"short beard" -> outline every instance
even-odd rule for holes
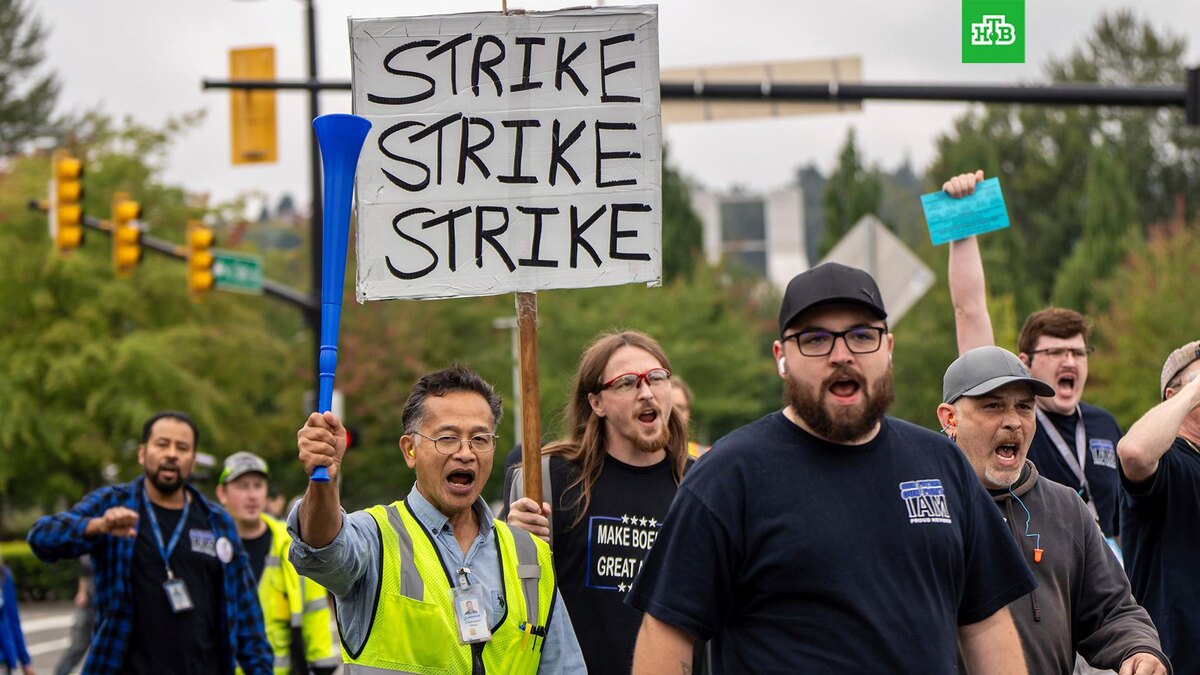
[[[164,495],[171,495],[181,489],[186,479],[183,475],[181,470],[176,467],[177,479],[175,483],[167,483],[161,479],[159,469],[148,476],[149,479],[158,492]]]
[[[658,436],[649,440],[637,434],[627,438],[635,449],[645,454],[653,454],[665,449],[670,438],[670,431],[669,426],[664,426],[662,433]]]
[[[839,377],[840,373],[835,373],[824,381],[815,395],[806,387],[789,374],[785,379],[785,400],[792,409],[818,437],[837,444],[847,444],[868,434],[882,420],[895,398],[892,368],[890,363],[886,372],[879,378],[871,392],[864,386],[862,390],[864,400],[861,407],[839,409],[836,414],[830,414],[823,402],[830,383]]]

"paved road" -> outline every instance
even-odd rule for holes
[[[27,647],[38,675],[52,675],[60,657],[69,644],[69,636],[74,614],[74,606],[69,602],[32,602],[20,604],[19,609]],[[334,635],[334,644],[337,644],[336,626],[331,625]],[[80,672],[78,666],[73,672]]]
[[[73,618],[73,605],[68,602],[38,602],[21,604],[19,608],[27,647],[38,675],[52,675],[59,659],[69,642],[70,629]]]

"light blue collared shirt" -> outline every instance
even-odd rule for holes
[[[377,562],[381,556],[379,528],[374,518],[363,510],[348,514],[342,512],[342,528],[331,543],[321,548],[314,548],[300,540],[298,504],[287,517],[287,528],[292,540],[288,557],[301,575],[311,578],[334,594],[338,602],[337,613],[343,639],[349,652],[359,651],[368,636],[375,600],[380,582]],[[489,611],[489,624],[504,613],[503,585],[491,511],[480,497],[473,506],[480,525],[480,531],[464,556],[447,517],[428,502],[413,485],[407,499],[418,521],[431,535],[440,554],[451,572],[463,567],[471,569],[469,581],[480,589]],[[539,673],[554,674],[586,673],[586,667],[566,608],[556,590],[551,619],[540,662]]]

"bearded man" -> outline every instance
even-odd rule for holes
[[[954,444],[932,432],[885,415],[893,399],[891,336],[882,297],[872,276],[860,270],[828,262],[794,277],[785,292],[773,354],[785,386],[786,407],[720,439],[683,482],[627,601],[646,613],[635,650],[634,674],[691,672],[694,641],[712,640],[714,672],[878,672],[901,673],[956,672],[960,643],[969,673],[1025,673],[1020,640],[1005,605],[1033,589],[1033,579],[997,510]]]
[[[622,602],[644,558],[659,532],[688,463],[686,423],[672,412],[671,365],[660,345],[650,336],[632,330],[600,335],[582,354],[564,416],[571,436],[546,446],[543,451],[549,458],[550,494],[540,510],[534,500],[522,497],[511,505],[507,522],[550,540],[552,526],[555,569],[565,605],[570,610],[589,673],[628,673],[642,613]]]
[[[189,415],[176,411],[162,411],[150,417],[143,426],[137,457],[144,473],[130,482],[96,489],[67,511],[44,516],[35,523],[27,538],[34,555],[46,562],[90,554],[94,569],[96,626],[83,672],[91,674],[233,674],[237,665],[248,675],[271,675],[274,658],[264,632],[263,618],[249,562],[230,514],[188,484],[196,459],[200,431]]]

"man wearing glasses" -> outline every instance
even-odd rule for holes
[[[638,675],[690,672],[693,641],[712,640],[714,672],[862,672],[897,673],[956,672],[960,645],[969,673],[1025,673],[1021,645],[1006,605],[1032,590],[1034,582],[1001,517],[955,444],[937,434],[885,415],[894,397],[891,362],[893,345],[879,288],[867,272],[828,262],[795,277],[785,291],[773,353],[785,390],[786,407],[718,440],[681,485],[658,538],[629,596],[629,603],[646,612],[637,643],[633,672]]]
[[[1113,545],[1119,533],[1118,500],[1120,489],[1116,448],[1123,434],[1114,417],[1104,409],[1081,402],[1088,375],[1090,325],[1086,318],[1073,310],[1052,307],[1033,313],[1027,318],[1018,338],[1018,355],[1034,377],[1055,387],[1055,396],[1037,398],[1037,430],[1028,456],[1043,477],[1068,486],[1080,494]],[[987,311],[984,271],[976,237],[951,242],[949,269],[950,292],[954,306],[960,355],[974,347],[995,345],[990,318]],[[983,181],[983,171],[953,177],[943,185],[943,191],[958,199],[973,194],[977,182]]]
[[[582,354],[564,417],[570,437],[548,445],[550,488],[541,509],[532,499],[522,498],[511,504],[508,522],[544,538],[553,537],[554,559],[565,602],[572,613],[588,670],[593,674],[628,673],[642,613],[623,602],[650,547],[654,544],[687,465],[687,430],[680,416],[672,414],[671,365],[659,344],[647,334],[626,331],[601,335]]]
[[[402,415],[405,432],[398,443],[403,459],[416,472],[416,483],[405,499],[348,514],[341,509],[337,481],[346,444],[346,429],[333,413],[312,414],[297,434],[300,461],[309,475],[318,465],[327,467],[331,482],[310,482],[302,502],[289,514],[288,527],[293,543],[288,556],[298,571],[335,593],[346,673],[407,672],[501,673],[584,672],[582,659],[569,617],[558,595],[548,546],[528,533],[495,520],[480,494],[491,471],[501,404],[491,385],[466,367],[455,366],[420,377],[410,394]]]

